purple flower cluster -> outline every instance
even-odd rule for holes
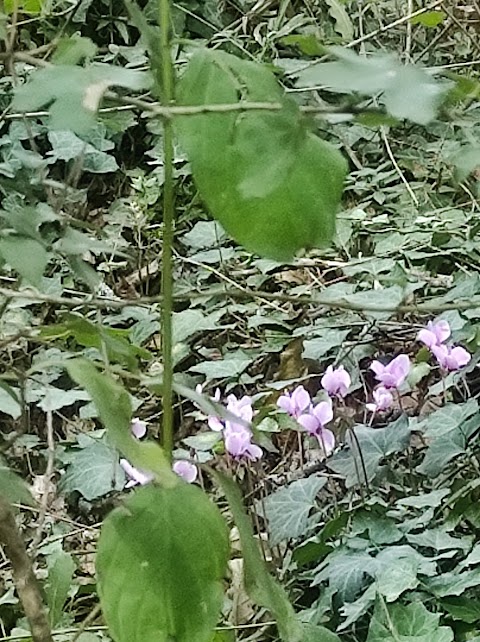
[[[375,359],[369,367],[374,373],[379,384],[374,390],[372,394],[373,398],[373,402],[366,404],[366,408],[374,414],[388,410],[393,405],[393,397],[392,390],[398,390],[405,381],[409,373],[411,366],[409,357],[404,354],[400,354],[387,364],[385,364]]]
[[[262,457],[263,453],[262,449],[257,445],[252,443],[253,435],[251,428],[254,413],[252,405],[252,401],[251,397],[245,395],[239,399],[231,393],[227,398],[226,409],[230,416],[234,416],[239,422],[232,418],[224,419],[214,415],[208,416],[208,424],[211,430],[221,432],[224,440],[225,449],[234,459],[244,459],[252,461],[256,461]],[[212,400],[219,402],[221,397],[221,391],[217,389]],[[195,390],[200,394],[202,393],[202,387],[200,384]]]
[[[135,468],[128,460],[121,458],[119,464],[128,476],[129,480],[125,486],[128,488],[138,485],[145,485],[152,481],[154,477],[151,472]],[[172,469],[175,473],[184,479],[187,483],[193,483],[196,479],[198,474],[197,467],[193,464],[185,460],[178,460],[173,463]],[[138,418],[133,418],[131,425],[132,434],[138,439],[142,439],[146,434],[147,430],[147,424]]]
[[[458,370],[469,363],[471,356],[469,352],[461,346],[447,345],[445,343],[449,338],[451,334],[451,328],[446,320],[441,320],[434,322],[428,322],[427,327],[420,330],[417,335],[417,339],[425,345],[435,357],[441,369],[445,372],[450,372]]]
[[[324,427],[333,420],[333,405],[331,399],[314,404],[307,390],[301,384],[291,392],[281,395],[277,401],[277,406],[295,419],[303,430],[317,439],[326,456],[333,452],[335,445],[335,437],[332,431]],[[351,377],[342,365],[335,369],[330,364],[321,380],[321,385],[330,397],[342,398],[346,396],[351,385]]]

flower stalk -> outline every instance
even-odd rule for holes
[[[163,299],[161,336],[162,335],[163,383],[163,411],[162,444],[166,455],[171,461],[173,448],[173,387],[172,324],[173,302],[173,276],[172,251],[174,232],[174,194],[173,165],[174,155],[173,128],[171,119],[165,117],[163,121],[164,139],[164,175],[163,198],[163,232],[162,255],[162,277],[161,288]],[[162,100],[165,107],[171,106],[174,98],[174,73],[171,52],[171,37],[170,32],[171,20],[169,0],[159,0],[159,20],[161,36],[161,70]]]

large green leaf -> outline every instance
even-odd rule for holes
[[[194,55],[180,81],[177,94],[179,103],[185,105],[235,104],[242,100],[277,103],[281,110],[199,114],[194,116],[183,116],[176,119],[177,130],[192,165],[193,174],[200,193],[211,213],[234,238],[248,249],[268,258],[288,261],[299,249],[326,245],[334,234],[335,213],[340,200],[346,169],[345,161],[334,147],[309,132],[294,102],[286,98],[271,72],[261,65],[239,59],[224,52],[203,50]]]
[[[103,612],[115,642],[207,642],[211,639],[223,601],[222,580],[225,575],[229,549],[227,528],[218,509],[198,487],[181,483],[173,488],[146,486],[135,492],[122,507],[110,514],[103,525],[99,542],[97,558],[98,588]]]

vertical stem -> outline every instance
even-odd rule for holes
[[[173,278],[172,273],[172,254],[173,236],[174,202],[173,165],[174,154],[172,121],[168,118],[164,118],[164,178],[163,201],[163,233],[162,256],[162,293],[163,297],[162,320],[163,391],[163,416],[162,443],[167,457],[171,460],[173,447],[173,372],[172,345]],[[161,82],[163,91],[162,100],[165,106],[170,105],[174,97],[174,78],[171,54],[170,31],[171,20],[169,0],[159,0],[159,19],[161,35]]]

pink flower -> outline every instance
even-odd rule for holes
[[[147,431],[147,426],[146,422],[142,421],[137,417],[132,420],[131,425],[131,430],[133,434],[136,438],[140,439],[144,437]]]
[[[312,436],[317,438],[326,455],[329,455],[333,450],[335,446],[335,438],[333,433],[329,430],[324,428],[324,425],[330,422],[333,418],[333,410],[331,400],[321,402],[311,409],[309,413],[301,415],[297,420],[300,425]]]
[[[439,364],[441,369],[448,371],[455,371],[466,365],[471,360],[471,354],[462,347],[458,346],[432,345],[431,350]]]
[[[405,380],[410,370],[410,361],[408,356],[404,354],[400,354],[387,365],[382,364],[379,360],[374,360],[369,368],[374,371],[376,378],[386,389],[399,388]]]
[[[449,324],[446,320],[440,320],[436,322],[429,321],[426,328],[420,330],[417,335],[417,340],[423,343],[431,350],[434,346],[438,346],[444,343],[451,335],[451,330]]]
[[[336,370],[331,364],[327,369],[321,380],[321,384],[324,389],[331,396],[345,397],[351,384],[351,377],[341,364]]]
[[[219,417],[214,415],[209,415],[207,418],[207,423],[211,430],[219,432],[219,431],[223,430],[224,425]],[[212,401],[219,402],[221,396],[221,392],[219,388],[216,388],[215,392],[213,397],[211,397]],[[203,394],[203,384],[197,384],[195,391],[199,394]]]
[[[287,393],[279,397],[277,401],[277,406],[288,413],[292,417],[297,418],[311,407],[311,399],[309,394],[301,384],[291,393]]]
[[[383,386],[379,386],[372,392],[373,398],[373,403],[367,403],[366,408],[370,411],[374,413],[387,410],[390,408],[393,402],[393,397],[391,393],[388,389]]]
[[[154,476],[150,473],[146,471],[143,471],[134,467],[125,459],[120,459],[120,465],[130,479],[127,483],[125,487],[128,488],[132,487],[138,484],[144,485],[150,482],[154,479]]]
[[[237,424],[233,424],[225,428],[224,433],[225,450],[233,457],[237,459],[245,457],[244,458],[254,461],[261,458],[263,454],[262,449],[258,446],[251,443],[252,435],[250,430]]]
[[[197,467],[193,464],[185,460],[178,460],[174,462],[172,469],[175,473],[189,483],[193,483],[196,479],[198,474]]]

